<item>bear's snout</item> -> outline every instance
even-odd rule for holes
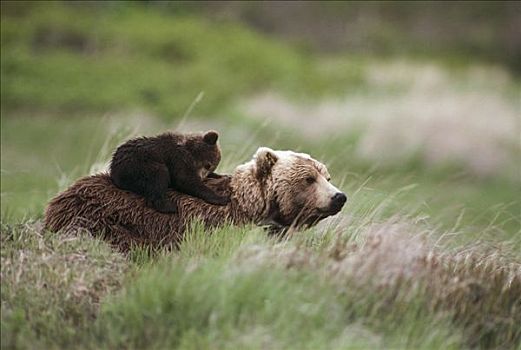
[[[340,210],[346,202],[347,201],[347,197],[344,193],[340,192],[337,192],[331,199],[331,208],[334,210]]]

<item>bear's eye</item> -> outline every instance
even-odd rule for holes
[[[210,170],[211,166],[211,164],[207,164],[203,167],[207,170]]]
[[[311,176],[309,176],[306,178],[306,182],[309,184],[311,184],[315,182],[316,181],[315,177]]]

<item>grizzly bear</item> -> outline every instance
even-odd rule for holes
[[[183,193],[198,197],[211,204],[224,205],[229,202],[229,198],[215,193],[202,182],[208,176],[218,179],[219,175],[213,173],[220,161],[221,157],[220,149],[217,143],[218,135],[216,131],[209,131],[203,134],[185,134],[169,132],[152,137],[141,137],[130,140],[119,146],[113,155],[110,167],[110,174],[112,181],[117,187],[136,193],[145,197],[147,206],[163,213],[177,213],[176,202],[168,199],[167,190],[171,188]]]
[[[116,187],[108,174],[100,174],[82,178],[50,202],[45,213],[45,227],[52,231],[87,231],[104,239],[123,252],[128,251],[132,245],[143,245],[152,248],[170,246],[174,246],[181,241],[186,230],[194,220],[199,220],[207,227],[214,227],[227,223],[242,225],[250,223],[265,226],[275,232],[284,232],[291,228],[298,229],[311,226],[323,219],[339,212],[346,201],[346,196],[329,182],[330,178],[326,166],[306,154],[289,151],[276,151],[261,146],[250,161],[237,167],[231,175],[225,175],[220,178],[206,178],[204,183],[223,196],[230,196],[231,202],[225,206],[215,206],[195,197],[169,190],[168,195],[169,199],[175,202],[179,210],[177,214],[163,214],[147,207],[143,197]]]

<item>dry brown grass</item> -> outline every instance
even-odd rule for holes
[[[50,234],[42,231],[42,224],[37,222],[11,226],[2,224],[1,247],[2,321],[2,348],[23,347],[32,347],[36,344],[44,348],[48,346],[71,347],[91,327],[98,313],[101,300],[107,295],[119,289],[124,278],[128,265],[124,258],[113,251],[101,241],[94,240],[89,235],[69,236]]]
[[[356,237],[345,235],[345,231],[337,231],[337,238],[326,247],[318,250],[308,239],[296,240],[297,244],[280,243],[269,249],[262,246],[252,246],[238,252],[236,257],[243,268],[251,269],[255,265],[285,266],[290,269],[303,269],[315,271],[329,281],[334,281],[341,288],[348,289],[358,288],[368,295],[372,294],[378,304],[377,313],[385,313],[387,309],[408,308],[420,297],[422,306],[434,314],[450,314],[455,325],[463,328],[466,342],[470,347],[491,348],[511,348],[521,343],[521,261],[506,248],[475,245],[456,248],[438,244],[433,240],[437,235],[403,219],[393,218],[382,223],[365,225]]]

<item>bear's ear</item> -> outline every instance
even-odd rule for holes
[[[203,137],[204,142],[210,145],[215,145],[217,141],[218,137],[218,133],[215,131],[211,130],[211,131],[206,132]]]
[[[255,154],[254,158],[256,162],[257,168],[257,177],[262,178],[269,175],[274,164],[277,162],[278,158],[274,151],[267,147],[260,147]]]

